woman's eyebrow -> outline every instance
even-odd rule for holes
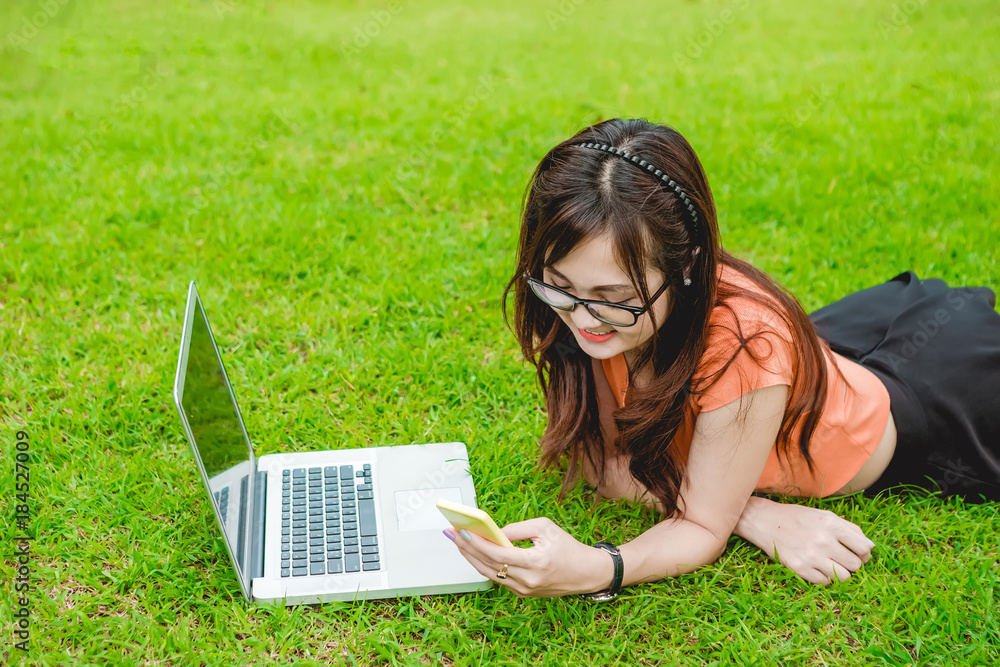
[[[630,284],[614,284],[612,285],[604,285],[591,288],[591,291],[598,292],[616,292],[633,291],[636,289]],[[551,266],[543,267],[557,277],[572,285],[572,281]]]

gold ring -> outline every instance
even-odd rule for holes
[[[496,573],[497,578],[503,580],[507,578],[508,568],[508,564],[504,564],[500,571]]]

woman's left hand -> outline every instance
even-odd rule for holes
[[[446,532],[455,536],[453,541],[463,555],[479,573],[497,583],[507,587],[520,597],[555,597],[578,593],[595,592],[609,587],[613,576],[613,561],[606,552],[580,543],[548,518],[536,518],[506,525],[501,531],[512,541],[531,540],[534,546],[526,548],[500,546],[468,531],[456,532],[450,529]],[[506,567],[506,577],[499,577]]]

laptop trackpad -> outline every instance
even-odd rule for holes
[[[398,491],[394,493],[398,531],[442,530],[450,527],[450,523],[444,517],[436,507],[436,501],[440,498],[459,503],[463,503],[460,489],[456,487],[447,487],[433,490],[430,494],[427,489]]]

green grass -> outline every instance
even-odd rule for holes
[[[520,197],[533,166],[549,147],[592,121],[615,116],[645,116],[677,127],[699,152],[714,189],[726,246],[779,278],[811,309],[907,269],[960,284],[1000,286],[997,137],[1000,18],[995,2],[745,2],[617,3],[577,0],[502,3],[317,3],[250,0],[57,2],[7,1],[0,10],[0,447],[0,504],[6,557],[0,585],[1,652],[24,664],[627,664],[997,664],[1000,660],[1000,517],[996,505],[970,506],[934,498],[816,501],[857,523],[878,543],[875,559],[848,582],[826,589],[809,586],[735,537],[720,562],[691,575],[634,588],[619,602],[595,607],[577,599],[520,600],[504,591],[286,609],[245,605],[212,521],[170,395],[187,282],[197,279],[258,453],[458,440],[468,443],[481,501],[501,523],[548,515],[582,541],[626,541],[652,525],[654,517],[626,504],[556,499],[560,479],[534,470],[535,444],[545,423],[536,386],[499,314],[499,296],[512,268]],[[32,442],[33,620],[30,657],[13,650],[14,442],[20,428]],[[366,25],[378,34],[360,49],[352,41]]]

